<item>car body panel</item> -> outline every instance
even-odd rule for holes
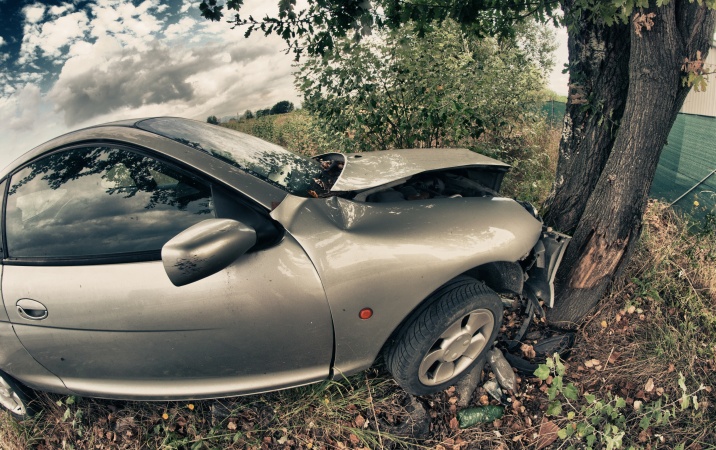
[[[494,159],[466,149],[419,149],[401,149],[350,154],[343,155],[345,159],[344,168],[332,188],[334,192],[349,191],[359,191],[384,185],[394,181],[404,179],[421,173],[449,168],[488,166],[507,169],[509,165]]]
[[[35,359],[63,380],[67,387],[78,394],[117,398],[199,398],[276,389],[325,379],[328,375],[333,351],[333,334],[330,312],[321,283],[311,262],[294,239],[287,235],[276,247],[244,255],[226,269],[187,286],[175,287],[168,279],[161,261],[81,266],[24,266],[6,265],[2,287],[5,305],[20,341]],[[40,301],[49,313],[45,320],[28,320],[12,309],[18,298]]]
[[[22,345],[16,335],[12,324],[8,322],[0,322],[0,369],[14,377],[20,379],[25,384],[32,388],[47,390],[63,394],[71,394],[72,392],[67,389],[60,379],[49,371],[35,360]]]
[[[515,201],[503,198],[451,198],[379,204],[360,203],[336,197],[325,199],[305,199],[289,195],[272,214],[301,244],[313,261],[324,284],[333,315],[336,343],[334,369],[337,374],[348,374],[370,366],[392,332],[414,308],[445,282],[474,267],[493,261],[516,261],[528,254],[540,236],[542,225]],[[360,320],[358,313],[364,307],[370,307],[375,313],[369,320]]]
[[[3,302],[2,308],[1,306],[0,309],[0,322],[9,322],[9,318]],[[3,269],[3,265],[1,263],[0,265],[0,280],[2,280]],[[0,288],[0,302],[2,297],[2,292]],[[0,205],[0,208],[2,208],[2,205]]]

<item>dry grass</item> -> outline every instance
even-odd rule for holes
[[[576,378],[583,389],[623,396],[630,404],[637,399],[645,402],[661,400],[665,402],[681,398],[681,390],[678,385],[679,374],[684,374],[687,389],[695,393],[701,408],[696,411],[686,411],[671,421],[668,427],[650,429],[643,435],[638,427],[631,430],[634,435],[627,436],[635,445],[673,448],[680,443],[691,449],[716,448],[716,408],[716,302],[714,284],[716,277],[716,233],[700,232],[662,203],[653,202],[644,217],[644,228],[640,244],[622,279],[614,285],[611,293],[603,302],[600,309],[582,329],[570,365],[577,369]],[[601,370],[587,369],[584,362],[595,359],[601,362]]]

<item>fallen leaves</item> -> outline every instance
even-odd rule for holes
[[[556,441],[558,437],[557,433],[558,433],[560,428],[553,422],[549,420],[543,419],[539,431],[539,437],[536,444],[537,450],[542,449],[550,445]]]
[[[592,359],[584,362],[585,367],[588,368],[593,368],[596,370],[600,370],[602,369],[602,365],[600,360],[596,359]]]
[[[520,348],[521,351],[523,356],[528,359],[532,359],[536,357],[536,353],[532,345],[526,344],[522,344]]]
[[[362,428],[367,427],[367,423],[365,418],[361,415],[359,414],[354,420],[355,424],[357,428]]]
[[[645,392],[649,393],[653,391],[655,386],[654,387],[654,382],[653,378],[649,378],[644,388]]]

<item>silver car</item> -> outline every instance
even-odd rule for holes
[[[502,322],[504,295],[519,296],[551,305],[553,277],[567,238],[544,228],[534,208],[497,194],[509,165],[464,149],[418,149],[302,157],[260,139],[213,125],[177,118],[152,118],[111,123],[70,133],[33,149],[0,173],[2,244],[0,330],[0,402],[19,419],[30,414],[29,389],[100,398],[153,400],[212,398],[276,390],[345,376],[370,367],[381,354],[397,382],[411,394],[424,394],[443,389],[464,374],[492,347]]]

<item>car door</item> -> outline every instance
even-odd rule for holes
[[[260,391],[315,381],[328,376],[333,347],[331,317],[321,283],[307,255],[289,235],[284,236],[260,210],[202,178],[138,150],[104,145],[79,147],[56,152],[34,161],[12,174],[7,188],[5,210],[6,243],[2,284],[3,300],[20,341],[38,362],[62,379],[68,388],[79,394],[123,398],[170,398],[207,397]],[[192,225],[212,217],[237,217],[257,229],[259,243],[225,270],[186,286],[176,288],[168,279],[160,259],[160,247],[173,236]]]

